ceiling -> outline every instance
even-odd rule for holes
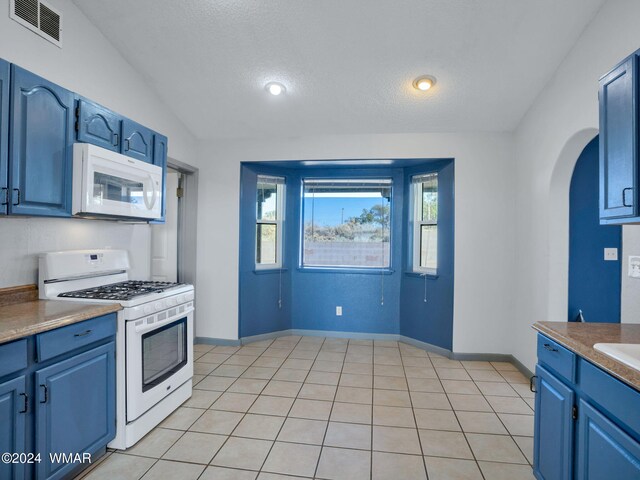
[[[334,134],[512,131],[605,0],[189,0],[73,0],[199,139],[281,137]],[[423,73],[437,77],[437,85],[425,94],[412,89],[412,80]],[[287,93],[279,98],[268,95],[263,86],[271,80],[285,84]]]

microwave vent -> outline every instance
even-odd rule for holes
[[[10,0],[10,17],[14,20],[57,46],[61,48],[62,17],[60,12],[44,1],[40,0]]]

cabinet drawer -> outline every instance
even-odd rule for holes
[[[28,364],[27,347],[27,339],[24,339],[1,345],[0,346],[0,377],[2,377],[26,368]]]
[[[40,334],[36,336],[37,361],[40,362],[74,350],[115,335],[116,329],[116,314],[114,313],[78,323]]]
[[[580,358],[579,387],[602,410],[622,424],[627,426],[640,440],[640,418],[637,408],[640,403],[640,393],[589,362]]]
[[[576,376],[576,368],[577,358],[575,354],[544,335],[538,334],[537,354],[539,363],[543,364],[554,371],[561,376],[575,384]]]

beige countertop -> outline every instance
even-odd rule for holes
[[[118,311],[123,308],[118,304],[79,303],[77,302],[48,300],[37,300],[33,294],[35,287],[19,287],[11,289],[0,289],[0,344],[89,319],[98,316]],[[11,302],[4,301],[10,296],[12,298]]]
[[[640,391],[640,372],[625,365],[594,349],[593,346],[598,343],[623,343],[640,344],[640,324],[594,323],[560,322],[538,322],[533,325],[534,329],[540,332],[614,376],[635,389]]]

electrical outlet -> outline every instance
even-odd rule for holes
[[[342,316],[342,306],[336,306],[336,316]]]
[[[607,261],[617,261],[618,259],[618,249],[616,248],[604,248],[604,260]]]
[[[628,276],[634,278],[640,278],[640,256],[629,256],[628,265]]]

